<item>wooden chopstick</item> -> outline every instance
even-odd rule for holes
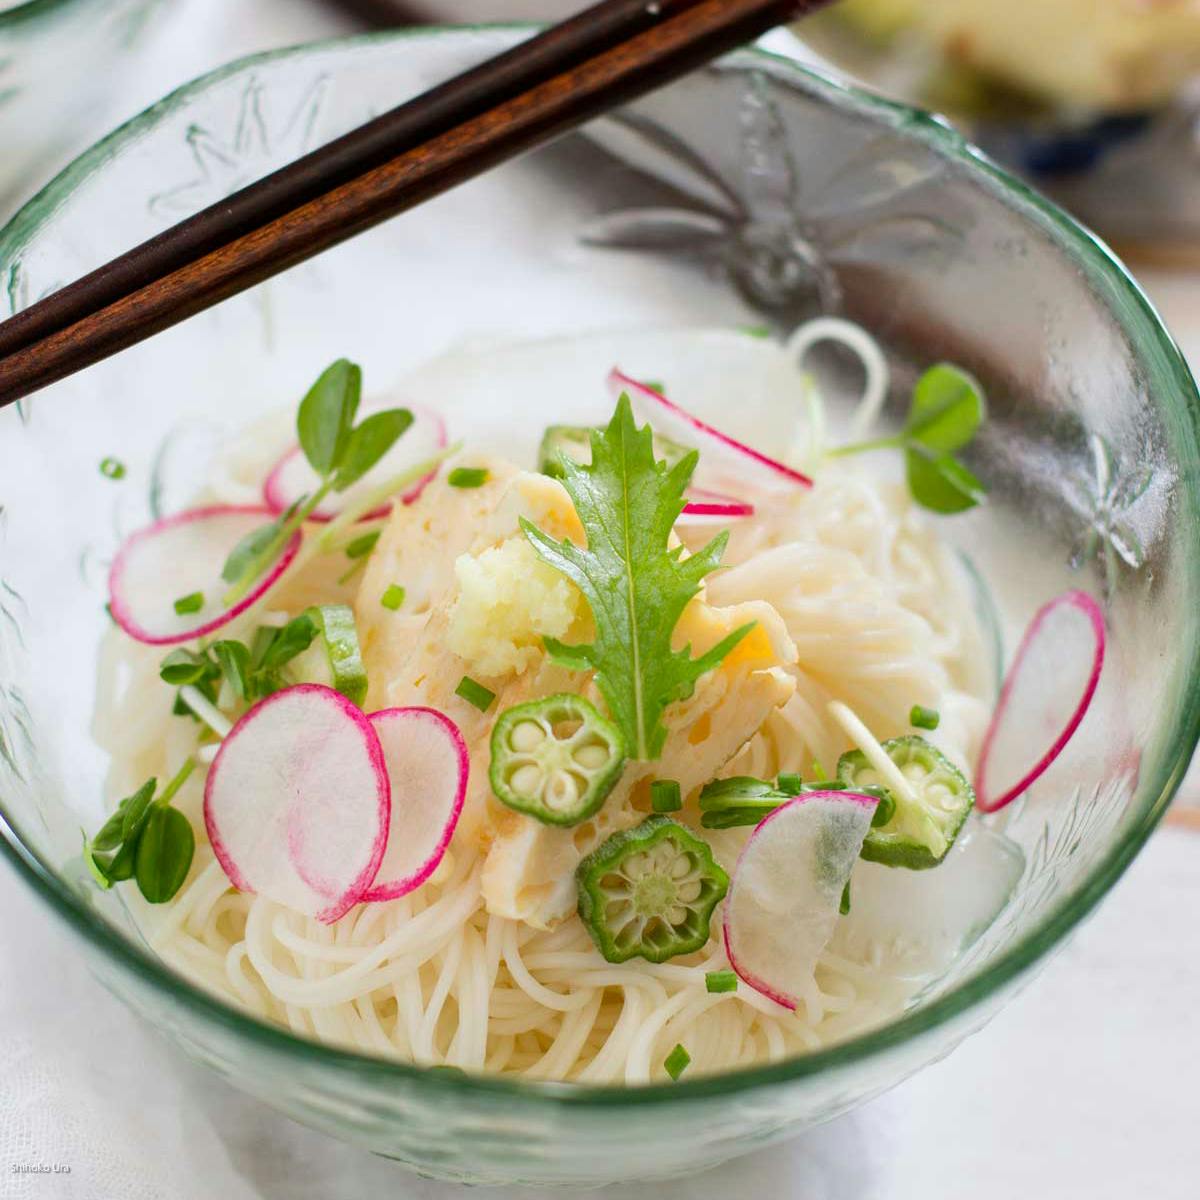
[[[579,60],[556,74],[480,111],[385,161],[303,200],[280,214],[248,229],[235,222],[229,239],[214,246],[193,232],[183,264],[156,278],[142,267],[138,250],[113,262],[76,285],[70,304],[53,296],[28,311],[48,306],[51,316],[26,316],[25,331],[44,321],[42,336],[12,338],[18,347],[0,359],[0,407],[99,361],[501,163],[676,78],[827,0],[664,0],[641,4],[655,21]],[[610,22],[618,12],[628,18],[629,4],[610,0],[565,23],[585,43],[588,19]],[[173,229],[151,243],[166,260],[177,262]],[[62,324],[63,309],[71,314],[70,324]],[[241,193],[225,203],[236,208]]]
[[[662,0],[657,6],[642,0],[607,0],[398,107],[193,216],[0,324],[0,359],[32,345],[219,248],[483,112],[518,95],[691,6],[697,0]]]

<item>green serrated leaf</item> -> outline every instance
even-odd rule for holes
[[[370,416],[351,432],[334,484],[334,490],[340,492],[345,490],[374,467],[413,423],[413,414],[408,409],[391,409]]]
[[[698,678],[717,665],[752,627],[741,628],[699,659],[671,647],[672,635],[689,601],[698,593],[702,579],[718,566],[729,534],[721,534],[699,553],[682,560],[667,548],[672,529],[685,504],[684,496],[699,457],[692,451],[669,468],[655,460],[651,429],[637,429],[628,396],[621,397],[609,427],[591,434],[591,463],[583,465],[563,456],[563,480],[586,533],[586,548],[548,537],[529,522],[522,521],[522,529],[541,558],[577,585],[587,599],[594,619],[597,640],[589,645],[569,646],[547,639],[547,649],[556,662],[573,670],[590,670],[635,759],[657,759],[667,736],[663,716],[667,705],[690,695]]]
[[[951,453],[964,447],[972,440],[985,418],[986,409],[982,388],[968,373],[950,363],[939,363],[925,371],[915,385],[909,417],[904,430],[906,437],[938,453]]]
[[[907,482],[914,499],[925,508],[943,514],[953,514],[968,510],[986,499],[986,489],[975,475],[949,454],[935,455],[916,445],[909,448],[906,454]]]
[[[362,380],[361,368],[345,359],[339,359],[322,373],[301,402],[297,417],[297,431],[302,449],[311,466],[323,478],[341,464],[347,450],[361,394]]]

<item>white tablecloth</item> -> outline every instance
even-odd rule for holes
[[[785,1200],[1008,1200],[1013,1196],[1050,1200],[1194,1200],[1200,1193],[1200,835],[1168,829],[1159,833],[1098,916],[1006,1012],[949,1058],[869,1106],[787,1145],[674,1186],[609,1188],[607,1197],[688,1200],[731,1194]],[[306,1130],[241,1096],[178,1054],[101,989],[75,957],[63,932],[7,871],[0,874],[0,1198],[86,1200],[355,1200],[359,1197],[452,1200],[463,1191],[417,1179],[399,1167]],[[340,32],[339,22],[309,0],[174,0],[184,11],[160,33],[161,53],[126,89],[114,116],[129,115],[182,80],[238,54]],[[1193,280],[1151,279],[1150,284],[1186,345],[1200,358],[1200,291]]]

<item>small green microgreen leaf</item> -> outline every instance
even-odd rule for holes
[[[136,848],[135,871],[138,888],[147,901],[153,904],[165,903],[175,896],[185,881],[194,856],[195,840],[190,822],[178,809],[167,807],[155,807],[144,827]]]
[[[86,832],[81,830],[83,840],[82,855],[84,862],[97,885],[105,890],[111,888],[112,882],[108,877],[103,865],[97,859],[93,842],[87,838]]]
[[[377,413],[364,420],[350,435],[333,484],[335,491],[342,492],[361,478],[379,462],[413,423],[413,414],[408,409],[393,409]]]
[[[302,614],[277,631],[262,655],[259,665],[264,671],[277,671],[309,647],[318,634],[318,629],[314,621],[306,614]]]
[[[99,465],[100,472],[107,480],[118,481],[124,479],[127,473],[125,465],[118,459],[110,456],[103,459]]]
[[[136,859],[137,849],[140,841],[139,837],[135,836],[124,843],[119,851],[112,858],[105,869],[109,879],[113,883],[123,882],[133,877],[136,869]],[[151,811],[147,810],[145,816],[147,821]]]
[[[851,882],[847,880],[840,900],[839,909],[840,915],[848,915],[851,910]]]
[[[939,455],[919,444],[912,444],[906,452],[906,470],[909,489],[914,499],[924,507],[936,512],[948,515],[965,511],[981,503],[986,498],[986,491],[980,480],[949,453]]]
[[[906,436],[935,452],[952,453],[969,444],[985,419],[986,410],[981,387],[969,374],[952,364],[940,363],[926,370],[915,384],[910,412],[904,431]]]
[[[163,681],[173,686],[195,685],[210,677],[212,672],[211,664],[202,656],[185,649],[175,649],[164,658],[160,666],[160,676]]]
[[[783,773],[778,776],[777,783],[777,789],[785,795],[794,796],[800,794],[803,789],[802,777],[796,773]]]
[[[361,368],[345,359],[339,359],[329,366],[312,386],[300,404],[297,417],[297,431],[302,449],[311,466],[323,478],[341,466],[347,450],[361,394],[362,382]]]
[[[91,842],[92,850],[105,852],[117,849],[125,837],[126,818],[131,812],[143,810],[153,797],[156,786],[156,779],[151,779],[131,795],[121,800],[117,808]]]
[[[392,584],[384,592],[380,602],[382,606],[391,611],[397,611],[404,603],[406,596],[406,589],[399,585]]]
[[[223,676],[238,699],[245,700],[250,697],[250,651],[244,644],[235,640],[222,640],[213,644],[211,650]]]
[[[222,580],[232,584],[239,583],[253,568],[257,567],[251,581],[269,565],[269,560],[259,563],[279,536],[284,524],[289,518],[293,509],[276,520],[252,530],[237,543],[226,560],[222,570]]]

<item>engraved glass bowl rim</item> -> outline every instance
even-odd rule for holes
[[[380,1081],[393,1078],[415,1081],[432,1097],[488,1096],[521,1104],[594,1107],[676,1105],[798,1081],[873,1058],[950,1023],[1018,979],[1066,937],[1090,913],[1126,869],[1159,822],[1185,772],[1200,731],[1200,641],[1182,649],[1190,660],[1189,688],[1175,709],[1174,724],[1160,760],[1141,778],[1126,827],[1078,885],[974,975],[889,1024],[802,1057],[704,1078],[632,1088],[566,1085],[430,1071],[402,1062],[320,1044],[233,1008],[169,971],[152,953],[123,936],[79,897],[69,884],[10,833],[1,796],[0,813],[6,824],[0,852],[49,907],[113,965],[134,975],[201,1020],[225,1027],[230,1033],[315,1065],[350,1071]],[[1181,353],[1141,289],[1104,243],[1049,201],[991,162],[940,118],[882,98],[759,48],[739,51],[738,62],[762,61],[776,80],[784,79],[820,102],[854,112],[898,130],[941,155],[966,165],[979,186],[998,196],[1032,222],[1099,287],[1140,356],[1154,373],[1153,383],[1200,446],[1200,394]],[[0,265],[13,263],[69,193],[158,120],[187,106],[214,84],[269,62],[330,49],[534,28],[523,23],[391,31],[283,49],[240,59],[181,87],[94,145],[51,182],[0,231]],[[1190,471],[1181,479],[1183,513],[1200,523],[1200,471]],[[32,0],[0,18],[0,30],[12,20],[68,6],[74,0]],[[1187,567],[1200,586],[1200,548]]]

